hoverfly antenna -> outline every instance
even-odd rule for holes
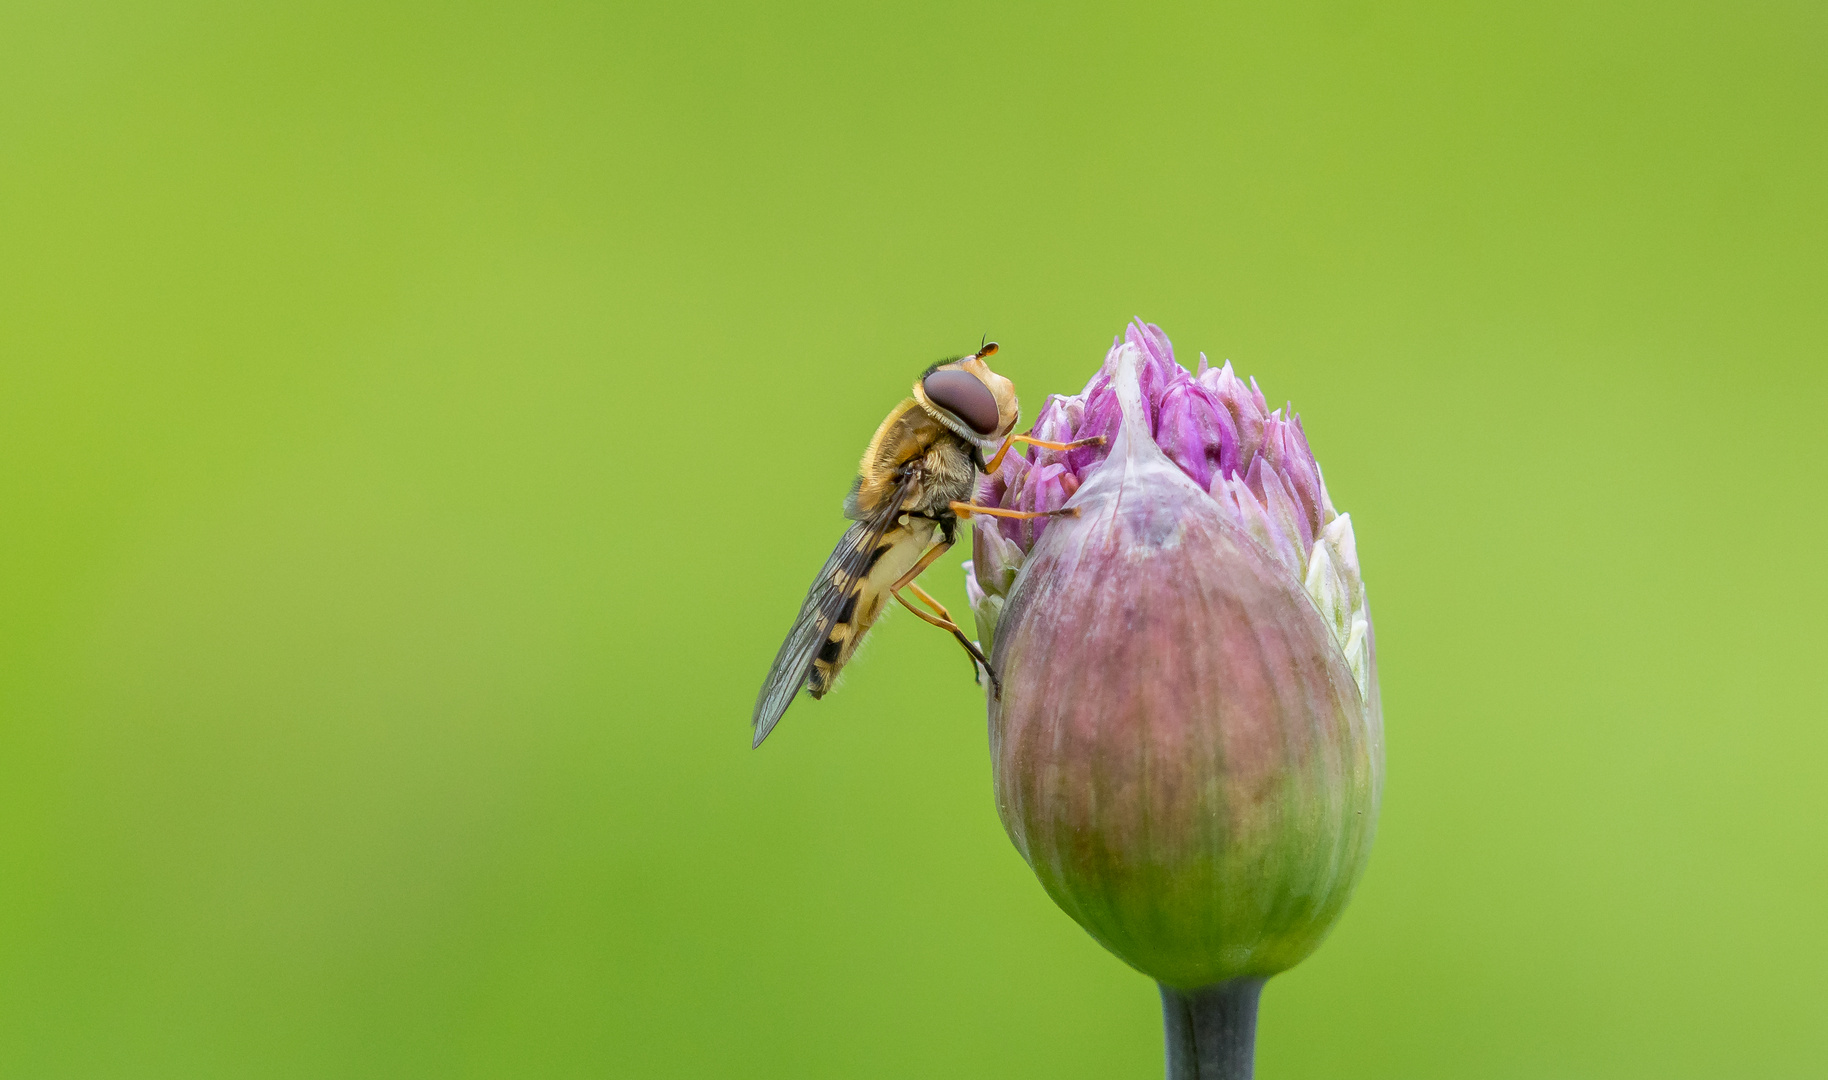
[[[995,342],[985,342],[974,356],[980,360],[995,354],[999,350],[999,345]]]

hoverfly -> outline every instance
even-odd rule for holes
[[[1072,443],[1052,443],[1012,434],[1021,414],[1012,382],[992,372],[984,362],[999,346],[988,342],[976,353],[934,364],[915,381],[912,395],[891,410],[869,443],[843,510],[851,524],[813,583],[760,691],[753,716],[754,746],[762,744],[802,686],[816,699],[825,695],[891,597],[924,621],[951,633],[972,657],[974,678],[980,668],[990,676],[993,693],[1000,695],[1000,680],[982,651],[966,636],[943,606],[914,582],[917,577],[956,542],[958,519],[980,514],[1014,518],[1077,515],[1077,507],[1045,512],[1013,511],[970,503],[980,471],[994,473],[1013,443],[1021,442],[1058,451],[1103,443],[1102,435]],[[924,610],[903,594],[905,589],[932,610]]]

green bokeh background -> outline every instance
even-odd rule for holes
[[[1377,618],[1390,759],[1384,819],[1369,873],[1331,941],[1266,992],[1259,1073],[1271,1077],[1817,1077],[1828,1054],[1828,625],[1822,501],[1828,475],[1828,9],[1817,3],[1367,3],[1069,7],[1053,4],[403,6],[66,3],[0,6],[0,1074],[10,1077],[1159,1076],[1156,991],[1052,907],[1002,834],[991,803],[982,708],[952,642],[907,618],[889,618],[835,696],[797,705],[761,753],[747,748],[751,700],[805,586],[842,526],[837,510],[863,442],[923,365],[992,335],[1032,414],[1046,392],[1078,389],[1130,315],[1161,322],[1187,359],[1228,357],[1302,412],[1338,505],[1352,512]],[[956,553],[928,577],[943,600],[963,603]]]

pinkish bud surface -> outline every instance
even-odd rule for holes
[[[998,810],[1009,834],[1053,899],[1110,951],[1167,986],[1190,989],[1279,973],[1311,953],[1336,921],[1368,859],[1382,779],[1382,736],[1373,637],[1350,519],[1335,512],[1298,419],[1266,408],[1262,393],[1225,368],[1185,372],[1159,328],[1133,323],[1080,396],[1050,398],[1036,424],[1037,436],[1061,442],[1104,433],[1106,446],[1009,458],[980,494],[980,501],[1023,510],[1076,506],[1081,516],[1044,522],[976,522],[966,585],[982,637],[1003,680],[1002,696],[990,700],[990,736]]]

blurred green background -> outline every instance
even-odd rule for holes
[[[806,585],[842,527],[837,508],[867,436],[925,363],[993,336],[1028,406],[1081,385],[1129,316],[1161,322],[1187,362],[1228,357],[1302,412],[1339,507],[1353,512],[1378,626],[1390,758],[1385,817],[1369,874],[1330,943],[1266,993],[1259,1067],[1264,1077],[1808,1077],[1828,1059],[1828,665],[1822,498],[1828,473],[1828,9],[1819,4],[1368,3],[1070,7],[1053,4],[258,5],[71,3],[0,6],[0,1065],[5,1077],[1159,1076],[1157,995],[1053,908],[1001,832],[990,798],[982,706],[949,639],[891,617],[832,698],[798,704],[762,752],[748,750],[752,697]],[[943,600],[963,603],[956,553],[928,577]]]

